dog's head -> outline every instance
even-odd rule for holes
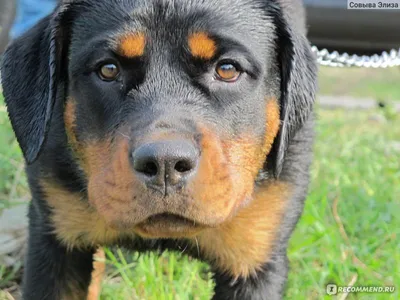
[[[54,13],[13,43],[5,53],[3,69],[4,92],[13,128],[28,164],[45,159],[41,154],[54,121],[55,109],[62,109],[63,134],[86,181],[88,202],[111,226],[125,230],[129,228],[146,237],[176,237],[189,236],[204,228],[220,224],[231,217],[251,200],[256,181],[271,176],[279,177],[285,157],[285,152],[294,134],[308,118],[314,101],[316,68],[303,28],[282,9],[280,1],[242,0],[205,1],[189,0],[119,1],[78,0],[60,5]]]

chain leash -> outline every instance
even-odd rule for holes
[[[384,51],[380,55],[376,54],[369,56],[350,55],[347,53],[340,54],[340,53],[336,51],[330,52],[326,49],[319,50],[316,46],[312,46],[312,52],[317,56],[317,61],[320,65],[334,67],[354,67],[375,68],[379,68],[396,67],[400,66],[400,48],[397,50],[393,49],[389,52]]]

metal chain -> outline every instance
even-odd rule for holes
[[[319,50],[316,46],[312,46],[312,51],[317,57],[317,62],[322,65],[326,66],[337,67],[354,67],[377,68],[383,68],[400,66],[400,47],[398,50],[392,49],[389,53],[385,51],[380,55],[376,54],[371,56],[366,56],[350,55],[346,53],[341,54],[336,51],[330,52],[326,49]]]

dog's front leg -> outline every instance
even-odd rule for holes
[[[93,258],[94,250],[86,250],[68,249],[57,241],[56,237],[52,233],[51,225],[45,214],[41,213],[40,208],[35,205],[35,201],[32,201],[29,212],[30,223],[29,224],[29,236],[23,280],[23,300],[82,300],[86,299],[91,278],[91,274],[93,267]]]
[[[254,274],[246,278],[234,278],[226,273],[216,271],[214,276],[216,285],[213,300],[278,300],[283,298],[285,283],[287,278],[288,268],[288,264],[286,256],[274,257],[270,262],[265,264],[261,270]]]

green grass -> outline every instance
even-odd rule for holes
[[[112,251],[106,250],[107,257],[113,271],[107,276],[103,290],[102,299],[120,299],[173,300],[196,299],[209,299],[213,289],[213,283],[211,279],[212,274],[208,271],[208,267],[204,264],[177,253],[165,253],[159,257],[155,254],[143,255],[124,253],[120,250]]]
[[[346,286],[357,273],[358,275],[356,285],[379,285],[400,283],[398,268],[400,264],[400,246],[398,238],[400,231],[400,159],[400,153],[387,145],[400,140],[400,120],[396,119],[384,124],[378,124],[368,120],[370,113],[334,111],[320,111],[317,129],[317,142],[315,148],[316,155],[313,167],[311,191],[307,200],[304,214],[291,241],[289,254],[292,264],[288,292],[289,300],[300,292],[305,299],[322,297],[324,293],[323,287],[330,282]],[[336,220],[332,209],[336,200],[337,206]],[[387,299],[387,296],[382,295],[373,299]],[[344,226],[345,234],[340,232],[340,225]],[[398,293],[393,299],[399,299]]]
[[[327,111],[318,109],[317,140],[315,147],[315,159],[312,171],[312,184],[303,215],[290,242],[289,255],[291,266],[286,299],[318,299],[325,298],[325,287],[329,282],[347,286],[355,278],[355,286],[368,285],[395,285],[400,283],[400,196],[400,152],[390,145],[400,141],[400,120],[398,116],[384,122],[378,123],[371,120],[369,116],[383,112],[373,111],[361,112]],[[134,253],[107,250],[107,259],[108,271],[105,280],[101,299],[155,299],[209,299],[212,292],[213,284],[207,266],[197,261],[176,253],[167,253],[159,257],[152,255],[138,255]],[[6,119],[4,108],[0,103],[0,196],[0,207],[9,205],[11,200],[22,196],[26,191],[25,179],[21,174],[21,157]],[[350,294],[348,299],[399,299],[400,293],[396,293],[389,296],[384,294]],[[13,279],[9,271],[0,268],[0,286],[7,286]],[[333,208],[336,203],[337,213]]]
[[[7,114],[2,94],[0,92],[0,210],[8,206],[11,199],[15,202],[23,196],[26,192],[26,186],[23,166],[21,162],[21,152],[16,141],[7,117]]]
[[[321,67],[319,79],[320,93],[324,95],[339,95],[352,96],[358,98],[374,98],[380,101],[387,101],[400,100],[400,91],[399,87],[400,77],[400,68],[375,69],[355,68],[339,68]]]

